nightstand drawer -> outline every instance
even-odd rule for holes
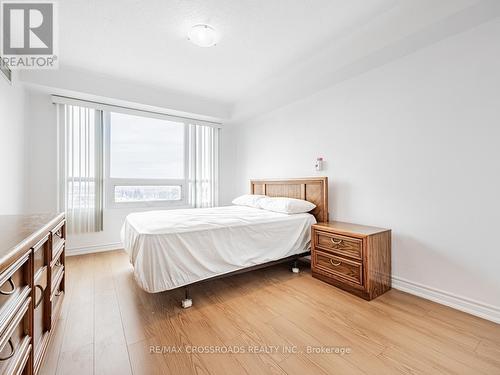
[[[321,249],[341,255],[350,257],[361,260],[362,258],[362,240],[360,239],[354,238],[326,232],[318,231],[314,231],[315,235],[316,246]]]
[[[363,267],[361,263],[341,257],[336,256],[318,251],[315,251],[313,255],[313,270],[317,269],[317,270],[329,273],[334,277],[337,277],[351,282],[356,284],[363,285]]]

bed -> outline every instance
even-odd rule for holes
[[[290,261],[306,255],[310,252],[310,228],[315,222],[328,221],[328,182],[326,177],[299,179],[251,180],[250,194],[261,194],[273,197],[286,197],[306,200],[315,204],[316,208],[309,213],[289,215],[245,206],[231,206],[210,208],[167,210],[134,213],[127,216],[122,229],[122,240],[134,269],[134,277],[139,286],[147,292],[156,293],[187,286],[191,284],[258,268],[284,261]]]

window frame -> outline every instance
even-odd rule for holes
[[[104,131],[104,161],[105,169],[104,173],[105,207],[117,209],[130,208],[186,208],[190,207],[188,201],[188,184],[189,162],[189,141],[188,126],[187,122],[175,121],[183,124],[184,128],[184,179],[154,179],[132,178],[113,178],[110,176],[111,158],[111,118],[110,114],[114,111],[103,111]],[[114,198],[115,186],[163,186],[167,185],[181,186],[181,200],[167,201],[121,202],[116,202]],[[142,116],[145,117],[158,118],[155,116]]]

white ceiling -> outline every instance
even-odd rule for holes
[[[236,120],[262,113],[374,68],[500,15],[500,0],[59,0],[59,71],[22,71],[21,80],[28,84],[67,90],[162,107],[211,117]],[[186,40],[190,26],[207,22],[221,34],[221,40],[214,48],[200,48]]]
[[[60,41],[59,62],[61,67],[83,69],[159,87],[185,92],[229,103],[235,102],[257,82],[268,79],[295,60],[302,59],[322,48],[331,40],[353,30],[392,7],[400,0],[65,0],[59,2],[60,28],[59,33]],[[199,23],[209,23],[221,34],[220,44],[207,50],[191,44],[186,37],[189,27]]]

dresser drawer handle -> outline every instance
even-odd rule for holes
[[[7,281],[7,282],[10,286],[11,290],[7,291],[4,291],[0,289],[0,294],[5,295],[10,295],[14,293],[16,289],[15,283],[14,282],[11,276]]]
[[[35,309],[42,303],[44,295],[44,288],[40,285],[36,285],[35,287],[41,291],[41,295],[39,300],[36,302],[34,307]]]
[[[4,357],[0,357],[0,361],[4,361],[9,359],[12,358],[15,353],[16,350],[15,349],[12,340],[12,338],[10,338],[8,342],[10,348],[10,352],[8,356]]]
[[[331,265],[336,267],[341,265],[342,263],[343,262],[334,263],[334,262],[331,258],[330,261]]]
[[[340,239],[341,240],[336,240],[333,238],[331,238],[331,241],[333,245],[339,245],[344,241]]]

